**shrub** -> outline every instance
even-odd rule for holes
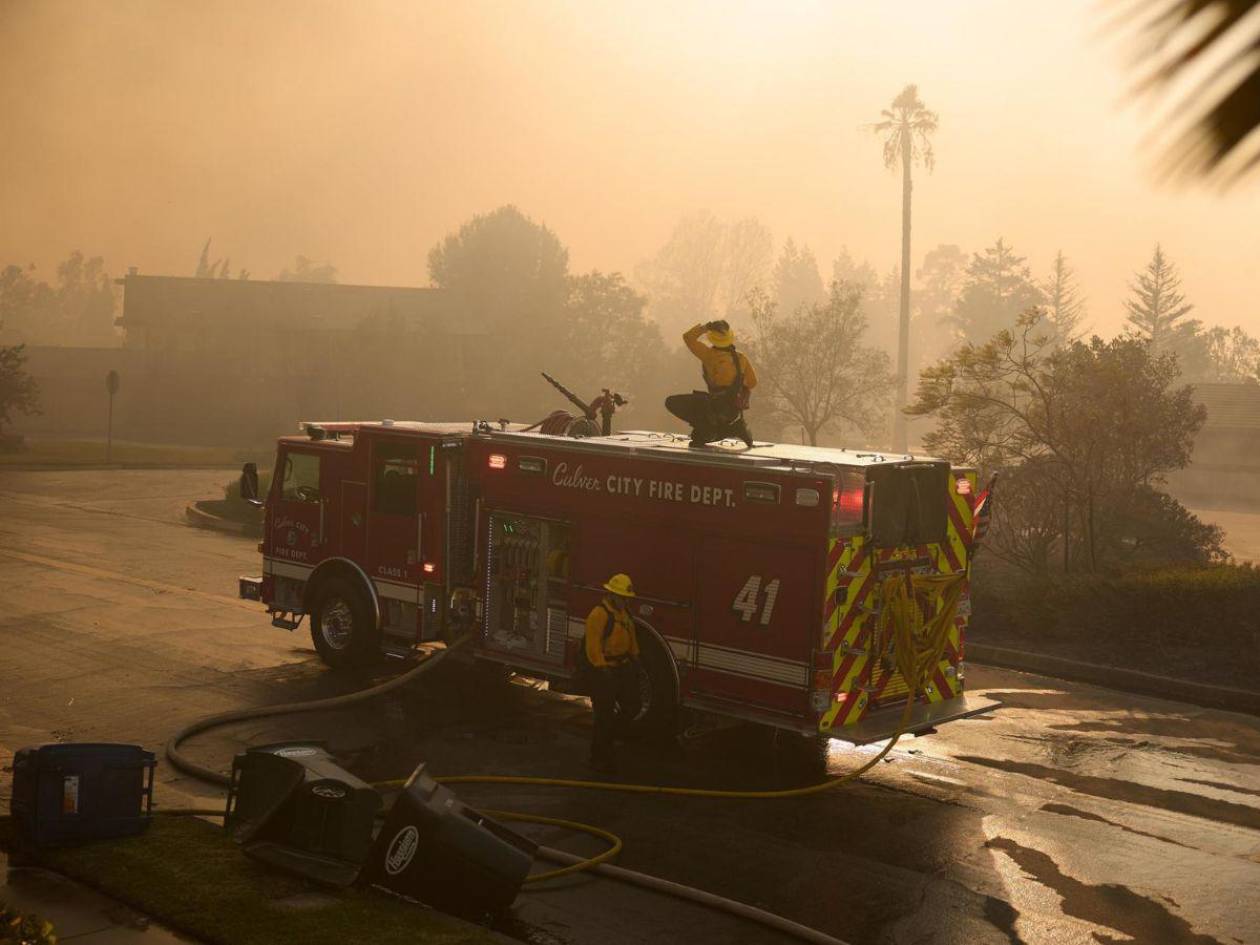
[[[0,902],[0,945],[55,945],[58,941],[52,923],[34,914],[23,914]]]
[[[1218,564],[1205,567],[1135,571],[1113,576],[1074,576],[1058,580],[1027,580],[1006,584],[978,581],[973,594],[975,640],[1008,642],[1023,647],[1175,676],[1199,675],[1201,670],[1215,670],[1215,675],[1243,678],[1260,672],[1260,570],[1250,565]]]

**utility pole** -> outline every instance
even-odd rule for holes
[[[114,397],[120,388],[120,376],[117,371],[111,369],[106,376],[105,382],[108,395],[107,434],[107,440],[105,461],[108,465],[112,460],[112,420]]]

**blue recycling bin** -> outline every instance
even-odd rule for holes
[[[155,755],[135,745],[119,744],[72,743],[47,745],[20,749],[13,758],[13,791],[10,808],[20,839],[37,847],[65,845],[88,841],[138,835],[147,829],[151,816]]]

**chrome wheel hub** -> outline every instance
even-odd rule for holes
[[[343,650],[349,645],[353,632],[353,613],[347,602],[339,598],[334,598],[323,608],[320,617],[320,632],[326,644],[333,650]]]

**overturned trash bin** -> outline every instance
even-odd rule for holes
[[[411,775],[394,804],[377,839],[365,877],[368,881],[446,912],[475,920],[504,910],[512,904],[530,868],[537,849],[535,844],[459,801],[451,790],[438,784],[420,764]]]
[[[155,755],[135,745],[99,743],[66,743],[19,749],[13,757],[13,791],[9,806],[20,840],[37,848],[141,834],[150,825]]]
[[[228,795],[225,828],[249,856],[332,886],[349,886],[358,880],[373,843],[374,819],[382,804],[376,790],[338,765],[320,742],[293,742],[252,748],[235,756]]]

